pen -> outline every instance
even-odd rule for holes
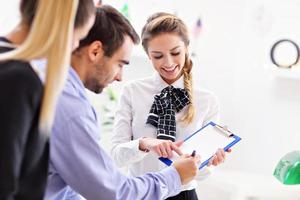
[[[196,149],[195,151],[194,149],[191,155],[193,157],[195,157],[196,153]]]

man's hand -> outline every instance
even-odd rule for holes
[[[200,156],[196,155],[198,156],[193,157],[190,155],[185,155],[187,154],[180,156],[173,164],[180,176],[182,185],[186,184],[195,178],[199,170],[198,168],[200,161]]]
[[[173,156],[173,152],[171,151],[175,151],[178,155],[182,155],[182,151],[179,148],[179,147],[183,142],[184,141],[173,142],[169,140],[164,140],[152,138],[141,138],[139,142],[139,149],[142,151],[146,151],[148,150],[157,153],[157,155],[161,157],[170,158]]]

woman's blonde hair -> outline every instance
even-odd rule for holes
[[[159,35],[165,33],[173,33],[177,34],[182,40],[187,48],[189,45],[189,35],[187,27],[185,23],[181,19],[174,15],[167,13],[162,12],[158,12],[150,16],[147,21],[142,30],[142,36],[141,34],[143,48],[148,55],[148,44],[150,40]],[[192,122],[194,118],[195,112],[193,97],[193,83],[191,70],[192,70],[193,63],[189,57],[188,53],[186,53],[185,58],[185,63],[183,68],[184,82],[184,87],[187,91],[191,102],[188,106],[188,110],[187,114],[183,116],[181,120],[184,124],[188,124]]]
[[[54,116],[57,99],[65,82],[69,65],[72,48],[72,40],[74,28],[74,22],[79,0],[38,0],[37,8],[35,14],[33,22],[30,26],[30,30],[26,39],[18,48],[6,53],[0,54],[0,60],[21,60],[28,61],[39,58],[47,58],[47,66],[46,79],[42,104],[39,125],[40,130],[48,134],[51,129]]]

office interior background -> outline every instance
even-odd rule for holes
[[[300,46],[300,0],[229,0],[225,1],[217,0],[143,0],[107,0],[102,2],[115,7],[128,17],[139,34],[149,14],[159,11],[175,13],[185,21],[190,28],[191,40],[190,51],[194,64],[193,73],[196,87],[203,87],[213,92],[218,96],[221,107],[221,124],[228,126],[231,131],[242,137],[242,141],[234,147],[223,165],[216,167],[209,178],[199,183],[197,191],[200,199],[209,200],[300,200],[300,185],[286,186],[280,183],[273,175],[274,170],[281,157],[290,151],[300,150],[300,66],[296,65],[289,69],[279,68],[272,63],[270,57],[270,51],[273,44],[280,39],[290,39]],[[99,132],[102,139],[100,143],[105,149],[109,151],[113,119],[113,113],[124,84],[132,80],[151,75],[153,71],[151,63],[140,44],[134,50],[130,64],[124,68],[123,82],[113,84],[100,95],[96,95],[89,92],[89,96],[101,118],[102,128]],[[18,23],[19,18],[18,5],[20,0],[0,1],[0,35],[4,35]],[[293,48],[288,47],[280,51],[279,57],[284,63],[296,56]]]

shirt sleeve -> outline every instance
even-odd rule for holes
[[[130,89],[127,85],[123,91],[120,100],[115,116],[114,131],[112,137],[112,142],[111,155],[116,164],[120,167],[124,167],[125,166],[142,160],[147,154],[139,149],[139,142],[140,138],[138,139],[132,140],[133,136],[132,131],[132,105],[131,100]]]
[[[0,89],[1,93],[0,100],[0,178],[0,199],[13,199],[16,191],[17,191],[20,177],[22,162],[24,156],[24,152],[26,147],[29,133],[34,119],[38,113],[40,104],[40,99],[42,92],[42,87],[41,83],[37,83],[38,79],[33,79],[31,74],[23,73],[25,72],[21,70],[11,73],[1,72],[0,83]],[[17,66],[22,69],[23,66]],[[38,85],[41,87],[34,87]]]
[[[100,128],[88,116],[84,117],[80,116],[69,120],[62,126],[53,131],[51,142],[51,161],[58,174],[60,175],[64,182],[88,200],[105,199],[109,200],[114,199],[130,200],[135,199],[162,199],[174,195],[179,192],[181,183],[180,178],[174,167],[169,167],[162,171],[157,173],[150,173],[142,176],[129,178],[119,172],[109,156],[105,152],[98,144],[95,138]]]

